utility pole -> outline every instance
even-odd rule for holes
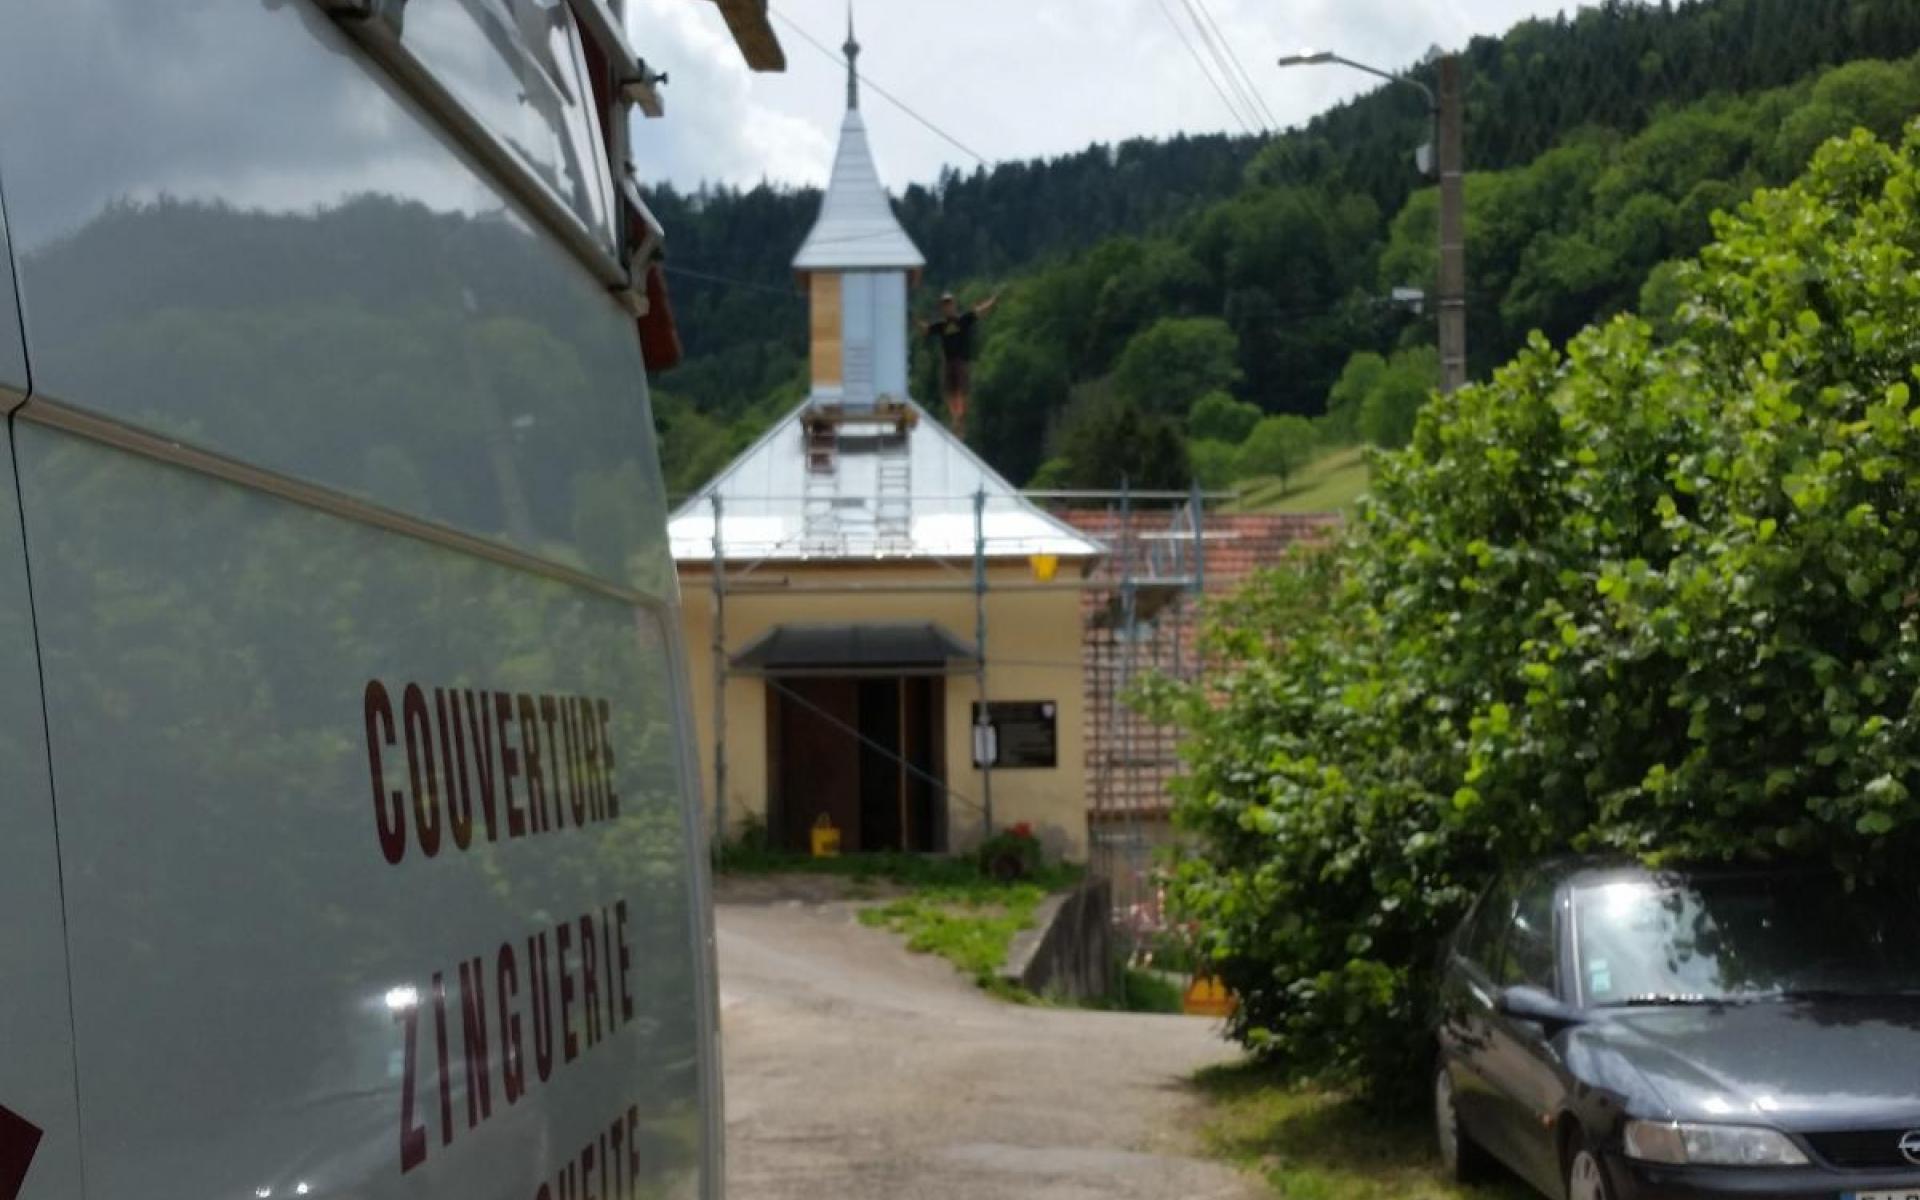
[[[1467,383],[1465,221],[1463,107],[1460,64],[1458,56],[1448,55],[1438,60],[1437,135],[1437,159],[1440,193],[1440,253],[1438,270],[1439,336],[1443,393],[1451,393]]]
[[[1435,151],[1440,190],[1439,255],[1437,283],[1441,392],[1452,393],[1467,382],[1464,160],[1464,118],[1460,60],[1451,54],[1436,61],[1438,92],[1416,79],[1360,63],[1335,53],[1308,51],[1280,58],[1281,68],[1337,64],[1420,90],[1434,125]]]
[[[714,701],[714,747],[715,837],[713,849],[716,853],[724,846],[728,833],[727,709],[729,670],[726,627],[726,567],[722,497],[716,489],[711,498],[713,527],[712,542],[712,638],[711,643]]]
[[[988,696],[987,667],[987,625],[986,597],[988,588],[985,525],[986,495],[983,485],[973,496],[974,540],[974,594],[975,598],[978,711],[972,732],[981,763],[983,836],[990,839],[994,833],[994,820],[992,787],[994,759],[997,754],[997,740],[993,733]]]

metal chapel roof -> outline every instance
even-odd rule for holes
[[[805,424],[808,403],[799,406],[669,517],[669,539],[675,560],[685,563],[711,561],[714,555],[713,495],[720,496],[724,555],[728,561],[781,560],[827,561],[925,559],[967,560],[975,555],[974,495],[984,493],[986,501],[981,523],[986,557],[998,559],[1045,554],[1082,560],[1103,555],[1106,547],[1030,502],[923,409],[906,402],[917,418],[905,434],[911,484],[906,497],[906,538],[888,535],[881,521],[884,452],[862,446],[857,426],[845,429],[829,485],[831,494],[819,494],[823,479],[810,464]],[[830,504],[835,514],[829,536],[808,524],[808,503]]]

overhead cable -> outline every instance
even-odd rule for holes
[[[662,263],[663,270],[671,276],[688,278],[705,282],[770,293],[794,300],[806,299],[797,289],[779,287],[767,284],[704,272],[679,266],[669,263]]]
[[[1193,0],[1230,60],[1244,86],[1245,92],[1257,106],[1269,130],[1277,132],[1280,123],[1266,102],[1262,93],[1212,13],[1207,0]]]
[[[856,70],[855,75],[862,83],[917,122],[973,159],[983,166],[990,165],[988,159],[919,113],[879,84]],[[848,62],[843,55],[829,47],[784,13],[769,5],[768,11],[790,28],[805,41],[830,60],[845,68]]]
[[[1165,0],[1156,0],[1160,8],[1203,76],[1237,123],[1248,134],[1254,133],[1253,127],[1202,57],[1184,28]]]
[[[1246,86],[1235,72],[1228,50],[1214,37],[1194,0],[1180,0],[1194,25],[1201,41],[1216,65],[1222,78],[1260,131],[1267,131],[1268,125],[1261,113],[1257,97],[1251,96]]]

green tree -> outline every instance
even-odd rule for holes
[[[1040,466],[1049,416],[1058,409],[1069,391],[1066,363],[1033,339],[1017,335],[994,338],[981,358],[975,384],[977,416],[969,437],[1010,479],[1026,479]]]
[[[1419,411],[1433,392],[1439,376],[1439,356],[1436,348],[1424,345],[1394,353],[1363,399],[1359,415],[1359,430],[1367,443],[1387,449],[1404,447],[1411,439]]]
[[[1919,279],[1920,132],[1897,151],[1863,133],[1822,150],[1801,182],[1759,195],[1720,224],[1718,241],[1662,283],[1677,299],[1665,333],[1631,316],[1583,332],[1561,354],[1539,338],[1489,381],[1428,403],[1409,449],[1378,462],[1370,502],[1340,546],[1265,577],[1219,614],[1209,634],[1210,675],[1190,689],[1165,688],[1155,698],[1186,726],[1191,770],[1179,785],[1178,818],[1198,851],[1178,872],[1172,897],[1242,1000],[1232,1030],[1261,1053],[1389,1095],[1423,1082],[1435,949],[1494,869],[1574,848],[1653,860],[1813,861],[1913,888],[1920,880],[1920,628],[1911,567],[1920,552],[1920,514],[1908,482],[1920,473],[1920,406],[1912,329]]]
[[[652,406],[666,488],[671,495],[683,495],[694,491],[724,467],[732,456],[726,431],[720,424],[670,393],[657,391],[652,394]]]
[[[1195,402],[1187,417],[1187,431],[1196,440],[1212,440],[1235,445],[1244,441],[1261,419],[1261,412],[1256,406],[1236,400],[1224,391],[1209,392]]]
[[[1325,413],[1329,441],[1338,444],[1347,444],[1360,437],[1360,416],[1368,395],[1376,388],[1388,369],[1385,357],[1372,351],[1360,351],[1350,357],[1329,394]]]
[[[1228,488],[1239,479],[1240,447],[1226,442],[1203,438],[1190,441],[1186,448],[1193,478],[1210,491]]]
[[[1236,474],[1241,478],[1264,476],[1279,477],[1284,489],[1290,487],[1293,475],[1311,460],[1319,445],[1317,432],[1311,420],[1294,414],[1283,414],[1262,419],[1247,437],[1237,456]]]
[[[1055,438],[1055,456],[1064,461],[1065,486],[1094,489],[1117,489],[1125,482],[1142,489],[1176,489],[1188,486],[1190,471],[1185,443],[1177,423],[1171,417],[1149,412],[1104,384],[1081,388],[1064,416]]]
[[[1117,394],[1149,413],[1184,415],[1199,398],[1215,391],[1230,389],[1240,379],[1237,338],[1225,322],[1215,318],[1164,318],[1131,339],[1115,363],[1111,382]]]

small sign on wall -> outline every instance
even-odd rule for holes
[[[1058,766],[1057,703],[1044,701],[996,702],[987,703],[983,719],[982,705],[976,701],[972,706],[975,767],[990,765],[999,770],[1018,769],[1054,769]]]

